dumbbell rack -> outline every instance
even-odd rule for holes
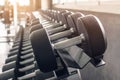
[[[6,80],[9,78],[9,79],[18,80],[16,79],[21,80],[22,80],[22,77],[26,76],[28,73],[28,75],[33,73],[38,69],[37,67],[34,69],[29,69],[31,70],[26,69],[29,71],[22,72],[18,71],[19,69],[25,67],[25,66],[29,66],[28,62],[26,65],[20,65],[20,62],[24,61],[23,62],[25,61],[19,57],[23,56],[23,52],[24,54],[26,50],[27,53],[28,54],[32,51],[28,52],[30,51],[27,51],[27,48],[24,47],[27,46],[26,42],[27,42],[29,46],[30,42],[29,44],[29,27],[23,28],[21,25],[20,28],[18,32],[14,41],[14,43],[11,50],[10,49],[10,53],[8,55],[8,59],[6,59],[6,64],[4,65],[2,71],[3,69],[3,74],[1,75],[0,76],[1,79]],[[57,73],[57,75],[61,75],[65,74],[63,75],[66,76],[64,75],[68,76],[68,74],[66,75],[66,71],[65,69],[63,70],[57,71],[56,75]],[[38,80],[38,79],[43,80],[43,78],[37,77],[36,79],[35,75],[34,77],[27,79],[30,80]],[[15,61],[17,62],[13,65],[16,67],[12,68],[11,66],[7,66],[12,62],[13,62]],[[40,74],[39,77],[40,75],[44,76],[49,79],[53,79],[52,78],[48,78],[53,76],[55,75],[49,76],[51,75],[44,75]],[[14,75],[11,71],[11,73],[8,73],[6,74],[7,69],[8,71],[12,70],[14,71]],[[31,64],[35,63],[33,62],[29,63]],[[16,58],[13,57],[16,56]],[[32,57],[27,57],[30,58]],[[69,74],[72,75],[74,74]],[[62,71],[62,74],[61,73]],[[11,76],[13,77],[10,77]]]
[[[71,29],[67,30],[68,28],[63,24],[67,23],[64,17],[67,17],[72,14],[71,12],[63,11],[60,12],[64,14],[58,19],[57,20],[57,15],[53,13],[57,12],[55,10],[51,11],[52,10],[48,10],[46,11],[40,11],[40,15],[39,12],[35,13],[33,12],[27,19],[26,27],[24,29],[21,25],[14,41],[14,43],[10,52],[8,55],[8,57],[5,62],[6,63],[3,67],[3,72],[4,73],[0,74],[0,80],[6,80],[10,79],[15,80],[60,80],[64,79],[71,80],[75,79],[76,80],[81,80],[80,69],[83,69],[86,65],[87,63],[91,61],[91,58],[87,55],[84,52],[84,50],[75,45],[68,48],[61,49],[57,49],[55,46],[54,54],[53,58],[55,58],[55,65],[54,67],[54,61],[50,63],[53,64],[53,65],[51,65],[47,66],[43,64],[50,64],[43,61],[40,64],[40,57],[44,60],[44,59],[47,60],[53,59],[50,57],[42,57],[44,53],[43,53],[44,51],[40,53],[41,55],[41,56],[36,56],[35,54],[40,52],[35,52],[35,50],[39,50],[40,47],[37,49],[34,48],[38,48],[33,46],[32,37],[35,31],[33,30],[36,30],[36,33],[38,29],[45,31],[49,31],[48,32],[50,36],[55,33],[64,31],[66,30],[63,35],[59,35],[60,38],[61,38],[61,36],[65,38],[56,40],[58,37],[57,35],[54,39],[50,37],[52,43],[55,43],[69,39],[70,37],[74,37],[76,34],[74,36],[71,31],[75,32]],[[79,55],[77,55],[80,56],[77,61],[71,53],[71,51],[74,49],[79,49]],[[71,39],[72,40],[70,41],[75,40],[80,38],[80,41],[75,41],[75,43],[78,42],[83,42],[81,41],[83,37],[84,36],[81,36]],[[40,41],[34,43],[35,46],[40,43],[38,42]],[[46,28],[41,25],[48,26],[50,26]],[[41,40],[41,39],[36,37],[36,40]],[[46,43],[44,43],[40,46],[42,46],[46,45]],[[62,46],[66,46],[66,44],[61,44]],[[80,15],[78,17],[84,15],[77,13]],[[60,28],[57,28],[56,29],[57,26],[60,26]],[[98,65],[102,65],[105,63],[102,63]],[[58,21],[61,20],[62,22],[62,23]],[[99,59],[100,58],[96,58],[95,56],[95,59]],[[55,30],[52,28],[56,28]],[[35,35],[33,36],[37,36],[39,35]],[[53,29],[54,30],[51,30],[51,28]],[[66,37],[66,36],[70,36],[69,37]],[[93,58],[94,59],[94,56],[92,56]],[[63,19],[61,18],[62,16],[63,18]],[[73,36],[71,36],[68,35],[72,35]],[[46,36],[45,36],[46,38],[48,37]],[[68,41],[67,45],[69,43]],[[45,34],[47,33],[42,33]],[[101,59],[101,54],[100,57]],[[62,42],[64,43],[66,42]],[[47,56],[46,54],[45,56]],[[72,26],[73,28],[73,25]],[[43,29],[40,29],[41,28]],[[103,55],[102,56],[103,58]],[[44,65],[41,65],[42,64]]]

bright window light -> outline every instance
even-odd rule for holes
[[[29,0],[18,0],[18,4],[21,6],[29,6],[30,2]]]
[[[4,6],[5,2],[4,0],[0,0],[0,6]]]

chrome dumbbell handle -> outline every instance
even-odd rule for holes
[[[35,68],[35,64],[33,64],[28,66],[27,66],[18,70],[21,72],[24,72],[32,69]]]
[[[74,31],[72,27],[71,29],[61,32],[55,34],[50,36],[50,40],[52,41],[58,39],[66,37],[72,34],[73,32],[74,34]]]
[[[48,34],[50,35],[58,32],[64,31],[67,27],[68,26],[64,25],[57,28],[54,28],[50,30],[48,30]]]
[[[44,25],[46,26],[42,25],[48,30],[59,27],[60,26],[62,26],[58,23],[52,23],[54,24]]]
[[[30,59],[20,62],[21,66],[22,65],[28,64],[35,61],[35,59],[34,58],[30,58]]]
[[[69,39],[65,40],[52,44],[52,46],[56,49],[63,49],[74,45],[81,44],[84,39],[85,41],[85,38],[83,34],[80,34],[82,35]]]
[[[33,53],[31,53],[33,52],[29,53],[20,57],[22,59],[26,59],[30,57],[33,57]]]
[[[15,76],[14,72],[14,68],[9,70],[8,70],[4,72],[1,74],[0,75],[0,79],[3,80],[7,80],[11,78],[11,76]]]
[[[32,78],[36,76],[36,72],[39,71],[40,72],[39,68],[38,70],[35,70],[35,72],[29,74],[18,78],[18,80],[24,80]]]

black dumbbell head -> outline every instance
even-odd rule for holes
[[[35,32],[33,31],[38,30],[42,28],[43,28],[42,24],[38,23],[40,24],[33,25],[30,29],[30,33]]]
[[[87,54],[88,55],[93,58],[97,57],[101,55],[103,55],[103,54],[105,51],[107,46],[105,32],[103,27],[101,23],[97,17],[92,15],[89,15],[84,17],[78,18],[77,25],[77,29],[80,35],[81,33],[84,34],[85,38],[85,40],[83,44],[82,42],[82,47]]]
[[[68,27],[67,17],[71,14],[73,13],[71,12],[65,12],[67,13],[62,13],[61,19],[62,23],[67,25]]]
[[[34,21],[33,21],[30,26],[33,26],[37,24],[40,24],[40,21],[38,20]]]
[[[38,66],[42,72],[47,72],[55,70],[57,67],[56,59],[54,53],[53,49],[51,45],[50,41],[46,32],[45,29],[39,29],[41,30],[37,30],[32,33],[31,32],[30,38],[34,54],[37,62]]]
[[[77,27],[77,20],[79,17],[83,17],[85,15],[80,12],[75,12],[77,13],[74,13],[70,15],[69,14],[67,18],[68,26],[69,28],[73,28],[76,35],[78,33],[77,30],[76,25]]]

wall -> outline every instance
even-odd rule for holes
[[[54,8],[71,9],[82,10],[88,11],[101,12],[112,13],[116,14],[120,14],[120,8],[119,4],[120,6],[120,1],[118,0],[114,0],[116,1],[99,1],[101,2],[97,1],[92,1],[84,2],[86,1],[82,2],[78,2],[66,3],[54,4],[53,7]]]
[[[52,7],[52,0],[41,0],[41,9],[45,9],[43,10],[47,9],[51,9]]]

